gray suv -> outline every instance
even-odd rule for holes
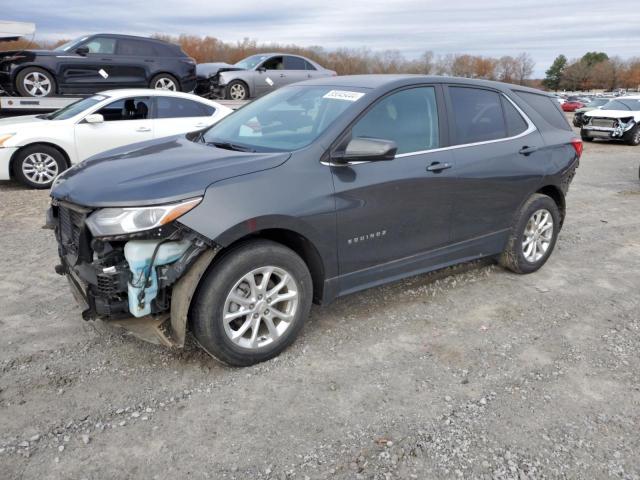
[[[99,155],[64,172],[54,184],[48,222],[56,231],[60,260],[57,271],[66,276],[87,320],[98,318],[130,328],[145,339],[181,347],[189,329],[206,352],[231,365],[248,365],[272,358],[292,343],[302,328],[312,303],[326,304],[345,294],[474,259],[491,256],[512,271],[524,274],[538,270],[551,255],[566,214],[565,197],[582,153],[582,141],[576,138],[553,97],[537,90],[493,82],[444,77],[367,75],[315,80],[285,87],[251,103],[207,130],[128,146]]]

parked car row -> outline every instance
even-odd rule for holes
[[[274,357],[293,342],[302,329],[312,302],[323,304],[362,289],[477,258],[496,257],[508,269],[521,274],[537,271],[551,256],[566,214],[565,198],[583,149],[553,97],[529,88],[486,81],[440,77],[367,75],[313,79],[284,87],[250,103],[206,129],[120,147],[92,157],[58,175],[53,184],[47,224],[55,230],[60,261],[55,271],[67,278],[85,320],[100,319],[131,327],[144,339],[182,348],[188,329],[207,352],[230,365],[249,365]],[[113,99],[99,98],[88,108],[80,104],[66,128],[89,130],[123,115],[136,117],[141,111],[158,112],[161,99],[182,97],[175,93],[148,93],[148,105],[138,91],[130,93],[135,101],[109,108]],[[55,124],[55,117],[40,122]]]

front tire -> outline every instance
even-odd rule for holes
[[[554,200],[543,194],[533,194],[525,203],[520,210],[513,226],[505,249],[500,257],[499,262],[502,266],[516,273],[527,274],[538,270],[546,263],[554,248],[560,228],[561,220],[560,212]]]
[[[42,68],[34,67],[29,67],[20,71],[16,78],[16,87],[20,95],[30,97],[46,97],[53,96],[56,92],[56,82],[52,74]]]
[[[243,82],[239,80],[234,80],[228,84],[225,90],[225,98],[229,100],[247,100],[249,97],[249,91],[247,85]]]
[[[313,292],[311,276],[305,263],[296,253],[280,244],[266,240],[255,240],[240,245],[224,255],[207,273],[198,289],[191,312],[192,330],[199,344],[210,354],[224,363],[234,366],[246,366],[265,361],[278,355],[293,342],[303,327],[310,310]]]
[[[624,140],[627,145],[636,146],[640,144],[640,125],[637,125],[624,134]]]
[[[48,145],[35,144],[22,149],[17,152],[13,162],[13,169],[16,179],[25,185],[32,188],[39,189],[45,189],[50,187],[56,176],[63,172],[66,168],[66,162],[64,157],[60,151]]]

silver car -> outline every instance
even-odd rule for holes
[[[225,63],[205,63],[197,65],[197,85],[195,93],[208,98],[220,98],[232,100],[245,100],[261,96],[285,85],[314,78],[337,76],[336,72],[325,68],[310,59],[301,56],[281,53],[266,53],[249,56],[233,65]]]

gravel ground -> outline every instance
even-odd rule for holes
[[[83,322],[64,279],[53,272],[57,254],[52,232],[41,229],[48,193],[27,190],[11,182],[0,182],[0,288],[0,477],[9,479],[188,478],[236,479],[397,478],[640,478],[640,218],[639,148],[597,142],[588,144],[568,198],[568,216],[553,256],[541,272],[519,277],[485,261],[351,295],[325,308],[314,307],[305,331],[292,348],[270,362],[244,369],[222,367],[191,344],[183,351],[172,351],[141,342],[113,326]]]

